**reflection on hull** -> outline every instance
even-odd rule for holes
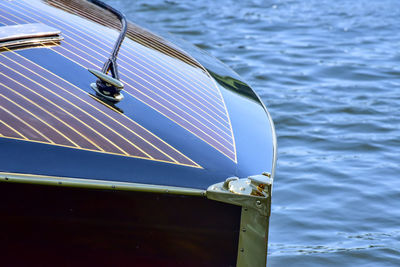
[[[0,234],[3,266],[40,266],[124,266],[128,265],[143,266],[234,266],[236,261],[240,215],[240,208],[198,197],[182,196],[148,193],[85,189],[23,184],[3,184],[0,188],[0,210],[2,217],[0,224],[1,229],[8,229]],[[15,196],[22,196],[27,201],[18,201]]]

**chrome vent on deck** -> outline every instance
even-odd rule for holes
[[[8,47],[9,48],[13,48],[17,47],[51,43],[55,44],[63,39],[61,35],[61,31],[57,29],[41,23],[31,23],[27,24],[23,24],[7,26],[0,26],[0,48]]]

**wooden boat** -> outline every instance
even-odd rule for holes
[[[121,13],[99,1],[35,0],[0,0],[0,213],[0,246],[2,266],[76,266],[85,265],[108,266],[265,266],[272,183],[276,159],[276,143],[273,123],[267,110],[255,92],[232,71],[211,56],[185,43],[169,40],[125,19]]]

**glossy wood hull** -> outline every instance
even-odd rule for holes
[[[239,226],[241,210],[239,207],[213,201],[200,197],[196,197],[121,191],[84,189],[9,183],[0,185],[0,230],[0,248],[2,252],[1,265],[6,266],[232,266],[236,265]]]
[[[1,260],[5,265],[72,266],[82,265],[195,266],[265,266],[272,179],[275,171],[276,157],[276,140],[273,122],[260,98],[240,77],[216,59],[181,41],[170,41],[130,21],[127,35],[117,56],[124,97],[119,103],[111,104],[101,100],[90,86],[96,79],[87,68],[100,70],[112,50],[120,25],[115,17],[86,1],[46,0],[0,0],[0,26],[40,23],[60,30],[61,41],[14,49],[5,47],[0,50],[0,197],[0,229],[8,229],[0,234],[0,249],[6,257]],[[229,191],[229,183],[222,183],[231,177],[243,178],[262,173],[261,184],[257,179],[245,181],[249,194]]]
[[[272,122],[265,108],[251,88],[232,72],[212,58],[199,54],[195,49],[189,50],[198,60],[189,55],[177,46],[143,28],[130,23],[128,34],[120,50],[118,61],[121,80],[125,84],[124,99],[113,107],[97,99],[90,85],[96,79],[86,68],[100,68],[108,56],[118,35],[116,18],[93,14],[100,11],[91,4],[92,15],[85,1],[6,1],[0,0],[0,25],[11,25],[29,23],[42,23],[60,30],[64,40],[57,44],[19,50],[4,50],[0,55],[0,85],[2,92],[0,99],[0,144],[5,152],[0,172],[6,172],[144,183],[206,189],[211,185],[232,176],[242,177],[267,172],[273,173],[276,156],[275,135]],[[104,163],[112,168],[97,168],[100,162]]]

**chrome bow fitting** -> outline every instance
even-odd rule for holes
[[[111,55],[105,63],[101,71],[89,68],[88,70],[94,75],[98,78],[96,83],[91,83],[91,88],[95,91],[97,96],[113,103],[117,103],[123,99],[123,96],[121,92],[124,86],[122,82],[119,79],[118,67],[116,62],[118,53],[123,40],[124,40],[127,30],[127,22],[124,14],[101,1],[97,0],[88,0],[92,3],[109,11],[114,14],[120,19],[122,26],[121,31],[112,51]],[[111,76],[107,74],[111,71]]]

